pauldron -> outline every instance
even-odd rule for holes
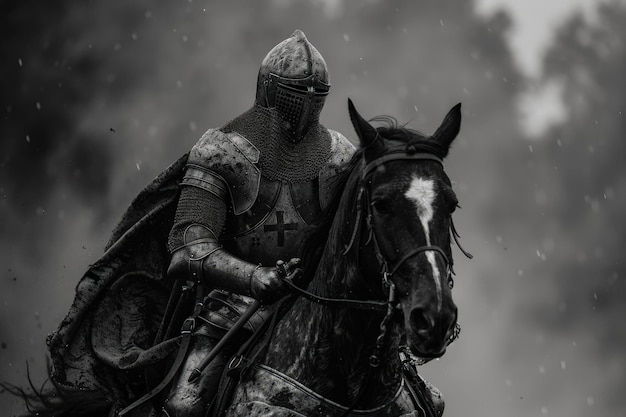
[[[218,130],[209,130],[203,136],[190,154],[185,175],[181,184],[194,186],[203,189],[232,204],[233,213],[238,216],[251,208],[257,198],[261,177],[260,169],[255,165],[259,159],[259,151],[252,144],[242,137],[233,133],[226,134]]]

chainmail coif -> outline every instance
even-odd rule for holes
[[[327,128],[316,122],[311,125],[300,143],[294,144],[286,130],[281,127],[281,120],[275,110],[255,104],[251,109],[227,123],[221,130],[226,133],[234,132],[244,137],[260,150],[259,166],[263,175],[272,180],[283,180],[291,182],[306,182],[316,177],[330,157],[331,136]]]

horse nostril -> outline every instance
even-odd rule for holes
[[[434,319],[429,315],[421,308],[416,308],[411,311],[410,318],[410,323],[413,331],[419,334],[426,334],[430,332],[434,327]]]

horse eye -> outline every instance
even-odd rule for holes
[[[372,201],[371,205],[378,214],[384,215],[389,213],[390,211],[390,205],[388,201],[386,200],[381,199],[377,199],[373,201]]]
[[[449,212],[452,213],[457,209],[455,208],[460,208],[458,200],[452,188],[446,186],[442,188],[444,197],[447,203],[446,203],[449,209]]]

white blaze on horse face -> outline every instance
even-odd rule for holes
[[[417,214],[423,228],[426,241],[426,245],[431,245],[430,226],[434,213],[434,203],[436,195],[434,180],[420,178],[415,174],[408,189],[405,193],[405,197],[409,200],[413,202],[417,210]],[[440,280],[441,273],[437,265],[434,251],[426,251],[425,254],[431,266],[437,294],[437,311],[440,311],[442,307],[442,288]]]

